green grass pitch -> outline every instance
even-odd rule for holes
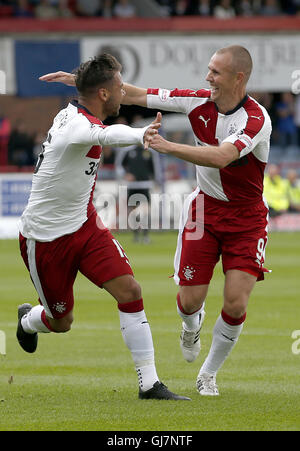
[[[267,266],[274,271],[264,281],[257,283],[251,298],[244,330],[238,343],[218,374],[220,396],[215,398],[202,397],[196,392],[195,383],[199,368],[209,349],[212,329],[222,305],[223,279],[220,263],[216,268],[206,303],[207,316],[202,331],[202,351],[196,362],[189,364],[183,361],[179,346],[180,322],[175,306],[176,286],[170,278],[177,233],[152,233],[152,245],[133,244],[131,234],[116,235],[130,258],[137,279],[142,286],[145,309],[151,326],[156,353],[156,363],[159,377],[171,390],[191,397],[192,402],[140,401],[137,396],[138,389],[137,378],[130,355],[122,340],[117,309],[114,301],[104,290],[100,290],[79,274],[75,286],[75,320],[71,331],[65,334],[40,334],[37,353],[30,355],[21,350],[15,338],[17,305],[26,301],[36,304],[36,295],[19,253],[17,240],[0,241],[0,329],[6,334],[6,356],[0,354],[0,430],[56,430],[141,431],[159,431],[300,430],[300,385],[299,380],[300,354],[294,353],[292,332],[300,329],[300,263],[300,233],[271,233],[267,251]]]

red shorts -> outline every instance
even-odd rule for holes
[[[269,271],[263,267],[267,240],[268,218],[268,209],[263,201],[246,205],[229,205],[201,193],[195,196],[195,192],[186,200],[189,205],[185,205],[186,216],[182,221],[174,262],[175,269],[174,277],[175,282],[180,285],[196,285],[209,284],[216,264],[221,256],[224,275],[229,269],[238,269],[252,274],[259,280],[263,280],[265,272]],[[204,204],[199,202],[199,196],[204,196]],[[199,211],[199,206],[204,205],[203,214]],[[198,239],[193,238],[193,233],[197,233]]]
[[[44,306],[46,314],[53,318],[61,318],[73,309],[74,300],[73,291],[73,286],[78,270],[98,287],[102,287],[103,283],[125,274],[133,275],[129,261],[123,249],[107,228],[97,226],[100,220],[97,215],[93,215],[85,222],[79,230],[71,234],[63,236],[49,242],[41,242],[24,238],[20,233],[20,246],[21,254],[26,265],[39,296],[39,302]]]

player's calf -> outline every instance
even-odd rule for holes
[[[70,312],[64,317],[59,319],[55,319],[47,317],[50,327],[51,325],[51,330],[56,333],[63,333],[68,332],[71,328],[71,327],[73,320],[73,316],[72,312]]]

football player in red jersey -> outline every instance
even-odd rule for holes
[[[137,372],[139,384],[139,399],[189,400],[189,398],[174,394],[159,380],[156,370],[151,330],[144,311],[141,287],[135,279],[127,256],[119,243],[101,221],[92,202],[102,145],[142,145],[147,148],[152,137],[161,125],[157,117],[150,126],[143,128],[132,128],[122,124],[106,126],[102,122],[108,116],[118,116],[121,101],[126,94],[120,72],[122,67],[112,55],[103,54],[80,65],[76,74],[76,86],[79,93],[79,101],[73,101],[55,117],[35,169],[30,197],[20,221],[20,243],[21,253],[39,297],[40,304],[33,307],[27,303],[19,306],[17,336],[20,345],[27,352],[35,352],[39,333],[68,332],[73,321],[73,284],[79,271],[99,288],[103,288],[115,298],[117,302],[123,339],[131,353]]]

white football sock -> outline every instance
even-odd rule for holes
[[[199,319],[200,319],[199,315],[204,312],[205,302],[204,302],[199,310],[191,314],[186,314],[181,311],[177,302],[177,311],[179,315],[182,319],[184,323],[184,329],[190,331],[198,331],[200,323]]]
[[[159,380],[155,367],[154,356],[154,350],[151,332],[144,310],[134,313],[126,313],[119,310],[121,330],[124,341],[131,353],[136,369],[138,375],[140,390],[146,391],[153,387],[153,384]]]
[[[217,318],[213,331],[213,335],[212,344],[209,353],[200,370],[198,374],[207,373],[215,375],[220,368],[231,351],[235,345],[242,331],[244,322],[238,325],[231,325],[225,322],[221,315]]]
[[[50,331],[46,326],[43,321],[42,322],[41,316],[44,310],[43,306],[39,305],[34,306],[29,312],[23,316],[21,320],[21,324],[23,328],[26,333],[33,334],[37,332],[47,333],[51,332]]]

